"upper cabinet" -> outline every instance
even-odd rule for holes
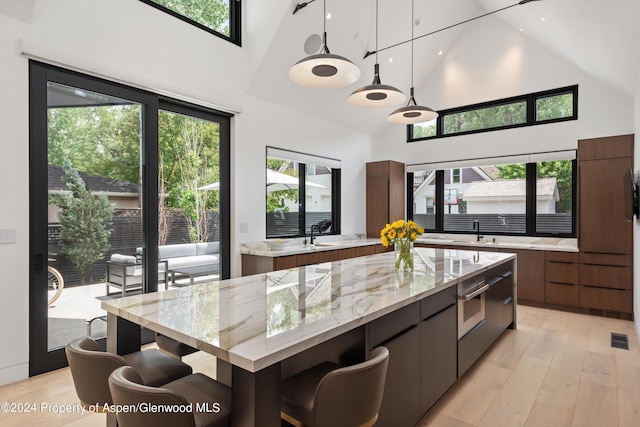
[[[392,161],[381,161],[366,163],[366,229],[368,237],[379,238],[380,232],[386,224],[396,220],[405,218],[405,184],[406,180],[405,167],[403,163]]]
[[[633,147],[634,139],[633,135],[618,136],[583,140],[578,141],[579,199],[579,247],[581,252],[605,253],[610,254],[632,254],[633,242],[632,223],[626,220],[624,210],[625,206],[624,199],[630,195],[625,194],[624,175],[633,165]]]

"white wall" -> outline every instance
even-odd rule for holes
[[[559,150],[577,148],[577,139],[633,133],[632,99],[613,88],[600,83],[573,65],[546,50],[496,18],[490,17],[467,27],[450,51],[445,54],[439,67],[430,75],[426,85],[416,85],[416,95],[418,102],[439,110],[577,84],[579,85],[579,119],[574,121],[419,142],[406,144],[405,126],[387,126],[385,132],[378,137],[374,153],[377,158],[389,158],[410,164]]]
[[[233,276],[240,275],[239,249],[241,243],[264,240],[266,234],[265,211],[265,176],[264,171],[266,146],[293,150],[315,155],[339,159],[342,161],[342,196],[341,200],[342,216],[342,233],[365,232],[365,163],[370,160],[371,136],[330,122],[320,121],[302,113],[247,96],[244,98],[243,113],[234,118],[235,141],[233,151],[235,158],[234,163],[238,169],[234,170],[235,186],[231,192],[235,199],[232,203],[236,210],[232,214],[232,230],[234,253],[232,272]],[[248,232],[240,233],[240,224],[247,224]]]
[[[345,233],[364,232],[364,164],[370,157],[371,138],[367,135],[244,95],[259,58],[259,48],[266,45],[271,29],[245,33],[246,49],[238,47],[162,13],[137,0],[35,0],[31,21],[20,16],[20,20],[0,14],[0,156],[5,161],[0,167],[0,228],[16,229],[17,243],[0,245],[0,348],[0,385],[28,377],[28,310],[29,204],[28,59],[21,54],[21,46],[51,62],[73,69],[165,93],[172,93],[208,106],[215,105],[242,112],[232,119],[232,265],[232,276],[240,275],[239,243],[265,239],[264,190],[265,145],[271,145],[341,159],[343,167],[342,206],[342,228]],[[245,13],[244,20],[253,22],[259,17],[277,27],[278,22],[265,19],[289,9],[289,1],[265,2],[255,0]],[[239,233],[240,223],[249,225],[247,233]]]
[[[16,54],[17,48],[13,34],[25,31],[26,24],[0,15],[0,97],[0,179],[0,227],[16,229],[16,244],[0,244],[0,269],[2,276],[0,283],[0,345],[0,385],[26,377],[28,373],[28,285],[28,246],[29,242],[28,227],[29,170],[28,163],[28,73],[27,62]]]

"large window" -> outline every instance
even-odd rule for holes
[[[408,125],[408,142],[465,134],[482,132],[570,120],[577,120],[578,94],[578,85],[504,99],[439,111],[439,117],[429,122]]]
[[[409,201],[414,220],[429,232],[462,233],[476,233],[479,226],[481,234],[575,237],[575,151],[535,154],[508,158],[466,162],[462,168],[453,163],[451,168],[447,164],[433,165],[409,165],[409,178],[413,183],[412,200]],[[443,200],[441,207],[436,203],[439,199]]]
[[[226,39],[240,46],[241,42],[240,30],[241,16],[240,6],[241,2],[238,0],[140,0],[145,3],[209,32]]]
[[[314,234],[323,233],[339,234],[339,208],[340,162],[336,160],[268,147],[266,161],[266,238],[303,236],[311,233],[311,227],[314,226]]]

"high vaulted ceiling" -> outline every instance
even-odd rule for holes
[[[632,97],[640,66],[640,51],[636,46],[640,36],[640,0],[542,0],[512,7],[487,17],[430,35],[414,42],[414,82],[418,102],[436,109],[450,108],[458,105],[429,105],[428,97],[420,94],[420,87],[425,85],[440,62],[456,44],[465,42],[465,31],[474,27],[473,37],[478,37],[484,25],[503,28],[506,36],[518,31],[552,54],[562,58],[625,96]],[[363,54],[376,48],[376,2],[372,0],[326,0],[326,11],[332,15],[326,22],[328,45],[332,53],[346,57],[358,65],[362,73],[358,82],[344,88],[334,89],[311,89],[299,86],[288,79],[288,68],[309,54],[305,49],[305,43],[310,36],[323,34],[323,1],[317,0],[292,15],[297,1],[292,1],[283,15],[247,89],[248,94],[322,118],[369,132],[374,131],[386,123],[386,117],[393,109],[365,109],[352,106],[345,100],[354,89],[372,82],[375,55],[363,60]],[[413,36],[423,35],[504,7],[517,4],[519,0],[415,0]],[[379,0],[378,49],[411,39],[411,0]],[[382,51],[378,56],[382,83],[392,85],[408,94],[411,83],[411,42]]]

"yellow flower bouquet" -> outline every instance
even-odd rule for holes
[[[381,244],[386,247],[393,243],[396,255],[395,269],[399,271],[409,271],[413,270],[414,264],[411,252],[412,244],[425,230],[412,220],[406,221],[401,219],[387,225],[381,230],[380,234]]]

